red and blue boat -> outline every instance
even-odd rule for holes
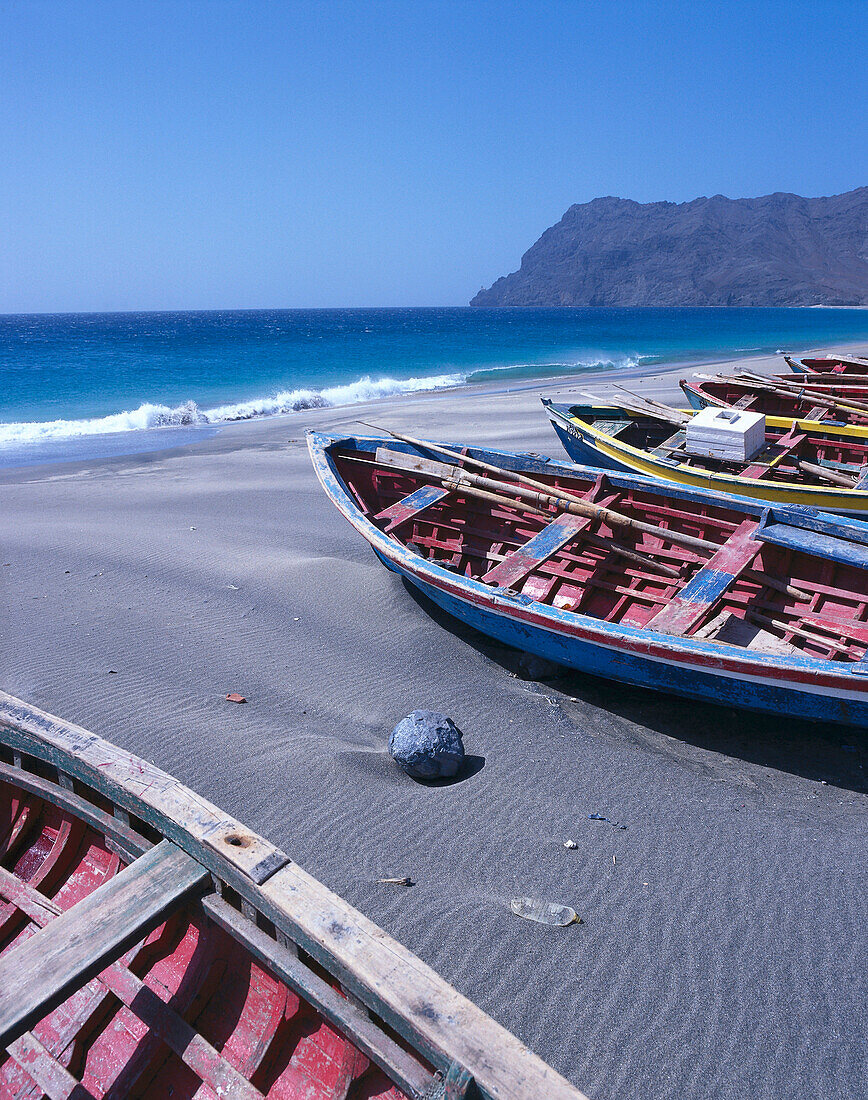
[[[371,545],[379,560],[448,613],[497,640],[586,673],[689,697],[786,716],[864,726],[868,716],[868,523],[667,484],[652,478],[562,463],[540,456],[401,438],[391,440],[311,432],[307,438],[314,469],[331,502]]]

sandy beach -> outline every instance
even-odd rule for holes
[[[359,419],[428,436],[564,456],[537,399],[606,391],[613,381],[682,405],[676,380],[692,372],[681,366],[652,375],[638,371],[514,386],[505,392],[473,387],[230,425],[199,444],[120,458],[0,470],[0,687],[145,756],[274,841],[313,874],[392,933],[595,1100],[742,1098],[856,1100],[865,1073],[865,732],[772,720],[571,674],[543,683],[516,677],[516,655],[454,623],[412,594],[332,507],[314,479],[304,439],[305,428],[369,433]],[[387,736],[398,719],[419,706],[444,711],[462,728],[471,763],[460,783],[422,786],[402,774],[386,755]],[[573,905],[583,923],[551,930],[513,917],[508,904],[518,894]],[[785,368],[778,358],[737,362],[768,373]],[[411,876],[410,888],[378,884],[381,878]],[[225,702],[227,692],[242,692],[246,706]]]

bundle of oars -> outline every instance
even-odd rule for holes
[[[651,398],[637,394],[618,385],[613,386],[619,391],[619,395],[605,398],[606,402],[632,413],[667,421],[676,426],[681,427],[687,424],[691,418],[690,413],[684,410],[677,409]],[[584,393],[583,396],[591,397],[596,403],[603,400],[599,395]]]
[[[626,515],[614,509],[594,503],[562,487],[555,488],[519,472],[507,470],[433,442],[416,438],[360,421],[420,450],[452,459],[452,465],[391,451],[391,464],[431,477],[445,488],[492,503],[512,508],[519,506],[550,521],[557,515],[568,513],[599,521],[616,530],[656,536],[664,542],[696,551],[704,558],[720,549],[720,544]],[[579,537],[590,543],[672,579],[682,579],[682,572],[647,554],[622,545],[613,537],[605,538],[583,531]],[[758,570],[745,570],[743,575],[751,580],[800,600],[811,600],[809,593]],[[471,473],[467,466],[483,471],[483,475]],[[378,463],[384,459],[378,452]]]
[[[854,397],[833,395],[820,389],[815,389],[811,384],[796,382],[792,383],[787,380],[767,377],[746,372],[734,375],[718,374],[712,379],[742,388],[749,392],[753,391],[766,392],[800,401],[808,402],[813,406],[839,411],[863,418],[868,414],[868,402]],[[701,375],[697,377],[712,378],[712,376]]]

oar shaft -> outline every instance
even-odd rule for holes
[[[621,546],[612,539],[606,539],[587,532],[577,532],[577,536],[601,549],[605,549],[674,580],[680,579],[680,572],[665,564],[629,548]],[[551,513],[525,503],[521,503],[507,496],[480,488],[462,475],[461,480],[453,479],[445,479],[441,482],[446,488],[493,503],[512,508],[517,506],[550,520],[554,518]],[[488,479],[479,479],[474,478],[473,482],[488,481]],[[509,490],[514,492],[516,487],[508,486]]]
[[[575,504],[584,510],[575,513],[604,519],[611,524],[627,527],[657,536],[674,544],[701,550],[718,550],[716,543],[631,518],[613,510],[590,502],[579,496],[561,488],[553,491],[551,487],[513,471],[509,471],[435,443],[418,439],[387,429],[392,436],[417,447],[446,455],[458,461],[497,474],[500,479],[505,475],[516,481],[550,497],[552,501],[563,501],[562,507],[566,510],[567,503]]]
[[[857,479],[822,466],[801,460],[797,460],[797,465],[799,469],[831,484],[842,487],[849,488],[854,488],[857,482]]]

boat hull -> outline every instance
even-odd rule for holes
[[[684,465],[658,460],[648,452],[623,444],[577,419],[567,417],[547,404],[547,411],[553,427],[565,450],[573,461],[609,470],[633,472],[685,487],[705,489],[775,504],[808,507],[844,515],[864,516],[868,511],[868,492],[860,490],[797,484],[789,482],[773,482],[714,471],[693,469]],[[833,432],[833,427],[805,421],[798,421]],[[784,418],[774,418],[778,424],[787,425],[793,422]]]
[[[586,1100],[583,1095],[386,933],[306,873],[275,846],[141,758],[0,691],[0,1052],[0,1100],[42,1095],[70,1097],[227,1097],[243,1100],[402,1100],[471,1095],[487,1100]]]
[[[586,640],[537,625],[528,617],[520,619],[471,602],[459,594],[426,581],[375,551],[379,559],[391,570],[403,576],[416,589],[451,616],[495,640],[590,675],[684,697],[739,708],[809,720],[859,726],[868,725],[868,694],[843,693],[839,687],[804,692],[795,680],[783,683],[733,667],[719,660],[697,663],[649,646],[631,650],[610,639],[607,645],[600,639]]]
[[[343,446],[351,452],[376,451],[378,440],[340,439],[311,432],[308,442],[315,471],[333,503],[372,547],[380,561],[448,614],[495,640],[588,674],[692,698],[779,715],[859,726],[868,725],[868,679],[858,663],[844,664],[800,653],[774,655],[716,641],[682,636],[567,610],[534,599],[530,594],[478,580],[445,567],[380,529],[368,519],[335,464]],[[804,519],[813,530],[839,531],[839,538],[853,537],[860,545],[854,552],[854,564],[865,568],[865,525],[846,520],[827,519],[793,509],[774,514],[780,521]],[[478,451],[489,461],[502,457],[508,468],[595,479],[600,469],[582,470],[535,456],[520,456]],[[611,490],[657,492],[654,482],[621,474],[612,481]],[[666,493],[680,494],[685,507],[713,507],[718,501],[712,496],[679,489],[666,489]],[[765,514],[753,501],[732,499],[731,508],[756,522]]]

